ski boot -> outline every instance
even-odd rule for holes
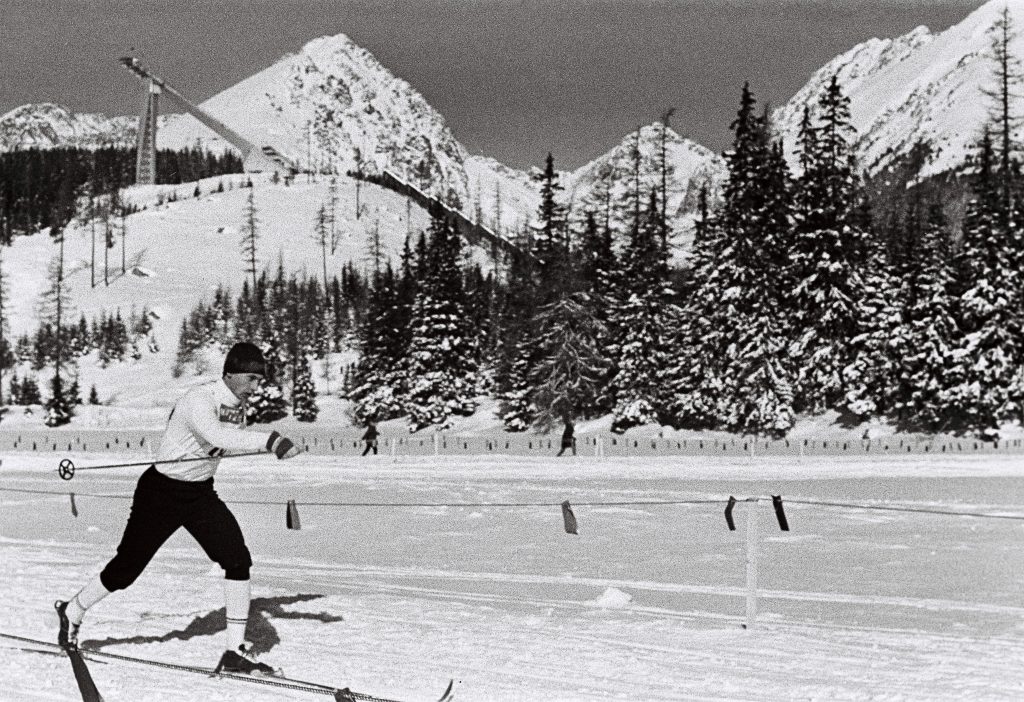
[[[58,643],[64,650],[74,650],[78,648],[78,637],[80,626],[69,621],[66,611],[69,602],[58,600],[54,604],[59,620]]]
[[[278,675],[278,671],[264,663],[257,661],[251,651],[253,644],[246,643],[239,646],[237,650],[226,650],[214,670],[214,674],[225,673],[264,676]]]

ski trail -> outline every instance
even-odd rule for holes
[[[271,576],[295,578],[295,573],[303,573],[303,578],[317,578],[319,582],[328,583],[337,578],[364,578],[363,582],[376,582],[372,578],[388,583],[387,587],[398,587],[391,584],[395,579],[500,583],[510,585],[543,585],[598,588],[602,589],[612,587],[619,589],[689,595],[702,595],[745,598],[748,592],[744,587],[687,585],[674,583],[574,576],[554,576],[472,571],[448,571],[414,568],[368,568],[359,566],[298,563],[285,565],[275,561],[268,561],[260,565],[260,572]],[[947,599],[857,595],[853,594],[763,589],[758,588],[758,599],[915,608],[942,611],[958,611],[991,614],[1009,617],[1024,618],[1024,607],[1018,607]],[[408,585],[407,589],[429,592],[430,588]]]

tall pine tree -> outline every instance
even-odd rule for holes
[[[973,199],[969,202],[963,224],[963,235],[956,263],[956,289],[959,293],[957,323],[960,333],[954,344],[952,355],[956,362],[950,370],[954,383],[949,393],[949,409],[953,416],[952,423],[956,428],[976,431],[992,436],[996,435],[1000,423],[1007,419],[1020,417],[1024,382],[1019,371],[1024,355],[1022,337],[1020,224],[1004,208],[1004,182],[1013,178],[1012,172],[1002,171],[997,164],[991,138],[987,130],[981,142]]]
[[[737,119],[733,122],[734,142],[726,157],[729,170],[721,208],[702,225],[702,235],[695,244],[693,259],[693,288],[675,346],[677,352],[667,376],[672,393],[669,411],[675,424],[696,428],[716,427],[752,433],[782,434],[793,424],[793,370],[784,347],[790,331],[783,301],[790,283],[783,265],[791,244],[792,198],[790,180],[780,145],[772,142],[766,117],[755,112],[756,101],[748,86],[744,84]]]
[[[292,412],[298,421],[305,422],[312,422],[316,420],[319,410],[316,401],[316,393],[305,348],[298,354],[295,363],[296,368],[293,374],[292,403]]]
[[[479,380],[477,364],[477,339],[469,324],[464,304],[463,277],[458,265],[461,259],[461,243],[442,210],[435,210],[432,214],[431,228],[424,259],[416,261],[421,277],[413,308],[410,326],[412,331],[407,358],[408,378],[408,392],[405,402],[412,428],[416,430],[433,425],[443,429],[448,426],[453,415],[469,415],[475,411]]]
[[[677,312],[671,303],[672,291],[669,282],[668,251],[656,191],[652,190],[643,216],[635,228],[623,254],[622,273],[617,286],[615,308],[612,313],[613,337],[609,349],[616,372],[611,379],[610,395],[614,399],[612,430],[621,431],[633,426],[657,422],[663,414],[666,395],[662,375],[669,361],[670,333],[676,327]]]
[[[872,284],[865,272],[870,250],[869,232],[864,231],[859,218],[859,182],[852,151],[853,129],[850,122],[849,101],[834,75],[816,104],[816,124],[805,123],[799,138],[800,156],[804,169],[798,180],[796,195],[795,236],[790,253],[789,276],[794,284],[788,299],[788,307],[799,336],[789,348],[798,367],[797,396],[798,409],[817,412],[839,406],[846,397],[847,381],[842,372],[853,361],[854,351],[849,341],[861,333],[864,322],[859,316],[860,301],[867,295]]]

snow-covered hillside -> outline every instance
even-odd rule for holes
[[[75,147],[92,148],[107,146],[129,147],[135,145],[137,117],[108,117],[98,114],[73,113],[65,107],[50,103],[25,105],[14,109],[0,117],[0,152],[29,148]]]
[[[246,276],[240,242],[249,189],[240,187],[247,177],[236,175],[199,182],[200,198],[192,195],[197,184],[132,187],[126,191],[126,199],[146,209],[127,217],[126,274],[121,275],[121,241],[109,251],[110,283],[104,286],[102,244],[97,245],[97,287],[91,285],[92,230],[89,226],[73,225],[66,235],[66,284],[72,308],[64,317],[75,322],[81,314],[88,320],[119,310],[124,317],[145,307],[155,315],[153,334],[160,350],[156,353],[143,352],[141,359],[100,368],[93,352],[79,366],[84,393],[95,383],[104,403],[139,408],[158,408],[162,415],[185,388],[201,379],[189,373],[177,380],[171,377],[181,322],[200,300],[211,301],[215,287],[225,284],[237,295]],[[301,273],[323,278],[322,250],[312,235],[317,212],[329,199],[327,180],[309,184],[301,176],[289,187],[253,175],[253,192],[259,225],[258,256],[260,265],[274,271],[280,261],[288,273]],[[427,214],[417,206],[410,207],[411,221],[406,221],[407,200],[393,192],[364,182],[360,188],[361,218],[355,218],[355,181],[341,176],[338,180],[337,228],[340,239],[335,253],[328,252],[328,275],[340,275],[341,267],[350,260],[360,267],[367,264],[370,232],[378,226],[384,251],[397,259],[408,231],[417,234],[429,226]],[[46,234],[17,238],[4,253],[3,267],[12,295],[6,311],[13,336],[33,332],[38,325],[38,306],[47,282],[47,270],[58,249]],[[158,203],[176,193],[177,201]],[[222,182],[226,191],[214,192]]]
[[[872,173],[881,170],[922,142],[930,146],[932,152],[918,175],[925,177],[962,167],[980,135],[992,104],[982,91],[995,88],[990,29],[1006,7],[1016,28],[1024,27],[1024,0],[992,0],[952,27],[936,35],[922,26],[897,39],[872,39],[855,47],[824,65],[788,103],[773,113],[777,131],[784,137],[791,166],[795,166],[794,149],[804,106],[815,102],[832,76],[836,74],[850,100],[852,122],[859,135],[858,155],[861,165]],[[1007,48],[1012,55],[1024,60],[1024,35],[1018,35]]]
[[[517,233],[523,231],[529,220],[537,210],[540,201],[537,185],[531,179],[529,174],[507,166],[490,157],[471,155],[464,162],[470,197],[465,210],[468,215],[501,236],[512,238]]]

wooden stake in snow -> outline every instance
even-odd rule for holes
[[[746,627],[749,631],[754,628],[757,612],[758,540],[758,497],[747,499],[747,527],[746,582],[747,586],[746,607]]]
[[[299,530],[301,529],[301,525],[295,500],[288,500],[286,510],[286,529]]]
[[[567,500],[561,504],[565,531],[569,534],[578,535],[578,527],[577,522],[571,507],[570,502]]]

